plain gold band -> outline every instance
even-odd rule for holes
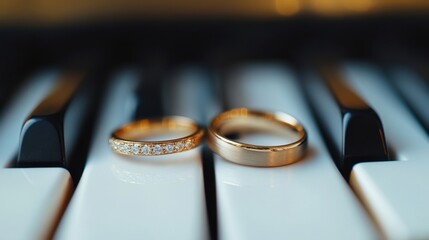
[[[204,130],[199,125],[189,118],[178,116],[173,116],[156,119],[145,119],[126,124],[113,132],[109,141],[112,150],[120,154],[135,156],[153,156],[177,153],[187,151],[197,147],[202,143],[204,136]],[[161,129],[165,131],[172,131],[182,129],[191,131],[192,133],[184,137],[159,141],[155,141],[133,140],[136,136],[151,132],[155,128]]]
[[[281,112],[271,113],[250,110],[245,108],[228,110],[220,114],[213,119],[208,130],[208,143],[211,149],[216,153],[227,160],[238,164],[251,166],[264,167],[272,167],[281,166],[293,163],[301,159],[305,153],[307,145],[307,135],[305,129],[296,119],[289,115]],[[247,121],[251,121],[256,118],[265,120],[264,128],[270,128],[273,123],[289,128],[298,133],[299,137],[296,141],[285,145],[269,146],[254,145],[237,142],[227,138],[220,128],[225,126],[227,122],[239,118],[245,119]]]

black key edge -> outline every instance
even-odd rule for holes
[[[355,92],[344,83],[340,75],[332,76],[336,79],[325,79],[331,77],[326,75],[326,69],[319,72],[323,74],[321,78],[316,77],[310,80],[311,76],[306,75],[303,85],[305,95],[313,116],[316,120],[318,126],[337,167],[345,179],[349,180],[351,170],[355,164],[363,162],[382,161],[389,160],[388,152],[381,121],[375,111],[370,108]],[[327,111],[322,111],[319,106],[322,101],[331,110]],[[324,100],[318,99],[312,94],[316,92],[320,95],[326,99]],[[312,86],[309,81],[320,81],[317,85]],[[333,115],[337,115],[337,121],[332,121]]]
[[[104,88],[97,77],[99,71],[84,71],[82,76],[73,76],[77,69],[70,69],[65,71],[62,77],[77,77],[77,79],[71,79],[60,82],[57,86],[33,111],[24,123],[21,132],[18,156],[15,167],[62,167],[68,170],[72,176],[75,186],[79,182],[86,160],[92,137],[94,120],[99,108],[100,100],[104,93]],[[78,74],[82,69],[78,69]]]
[[[203,155],[202,156],[203,170],[204,182],[204,186],[206,205],[207,214],[209,227],[210,239],[213,240],[218,240],[218,225],[217,204],[216,181],[213,153],[205,143],[202,150]]]

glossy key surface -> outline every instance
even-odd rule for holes
[[[198,149],[180,154],[150,157],[135,158],[119,155],[113,152],[108,144],[108,140],[112,131],[123,124],[132,120],[137,105],[136,98],[134,94],[138,84],[139,75],[134,71],[122,71],[114,76],[114,80],[107,93],[103,109],[98,122],[92,149],[84,171],[78,186],[56,233],[55,239],[133,238],[156,239],[205,239],[208,233],[206,222],[201,164]]]
[[[58,69],[48,69],[46,70],[42,70],[29,76],[25,84],[22,85],[12,97],[9,104],[5,107],[0,117],[0,132],[2,133],[0,137],[0,150],[2,153],[0,160],[0,166],[5,167],[15,165],[14,159],[16,158],[19,144],[19,138],[22,126],[27,116],[42,99],[54,88],[56,80],[58,76]]]
[[[6,239],[47,239],[52,237],[73,190],[73,184],[70,175],[67,170],[60,168],[27,168],[23,169],[17,168],[11,168],[7,169],[0,169],[0,192],[1,196],[0,207],[0,224],[1,238]]]
[[[231,81],[227,81],[225,88],[226,104],[230,107],[245,107],[267,111],[281,111],[290,114],[298,119],[307,130],[309,138],[309,145],[307,155],[301,161],[287,166],[271,168],[261,168],[238,165],[227,161],[218,156],[215,157],[215,165],[219,226],[219,235],[221,239],[287,239],[374,239],[378,237],[368,216],[337,169],[327,150],[311,116],[296,76],[292,70],[283,64],[266,64],[241,65],[228,75]],[[259,138],[253,138],[261,144],[273,144],[273,139]]]
[[[363,163],[356,165],[352,171],[350,181],[351,185],[379,226],[382,230],[384,236],[389,239],[429,239],[428,225],[429,219],[429,209],[426,204],[429,200],[426,187],[429,183],[428,170],[429,140],[423,128],[393,88],[388,79],[381,69],[375,65],[363,63],[355,63],[351,62],[343,66],[350,86],[354,89],[372,105],[379,115],[383,123],[386,135],[386,140],[397,161],[370,163]]]
[[[55,88],[45,96],[31,112],[23,125],[20,136],[20,147],[17,162],[17,167],[62,167],[68,169],[73,176],[76,184],[80,176],[84,164],[92,130],[91,126],[93,119],[91,116],[95,114],[98,97],[102,94],[102,84],[97,85],[93,76],[91,76],[88,69],[80,68],[62,70],[56,82]]]
[[[332,155],[337,166],[345,178],[348,179],[351,170],[354,165],[361,162],[388,160],[388,152],[382,124],[376,112],[356,93],[345,83],[344,76],[339,65],[333,64],[325,64],[317,67],[317,71],[308,73],[304,85],[314,113],[314,117],[320,121],[320,127],[324,134],[324,139],[329,147]]]

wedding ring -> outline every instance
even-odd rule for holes
[[[112,150],[120,154],[135,156],[153,156],[177,153],[187,151],[195,148],[202,143],[204,135],[204,131],[199,125],[189,118],[178,116],[174,116],[157,119],[145,119],[126,124],[113,132],[109,141]],[[184,133],[184,136],[182,137],[159,141],[144,140],[153,135],[160,134],[173,134]]]
[[[220,114],[213,119],[208,130],[208,143],[210,148],[216,153],[225,159],[232,162],[243,165],[262,167],[272,167],[281,166],[293,163],[299,160],[304,156],[307,145],[307,135],[303,126],[294,118],[287,114],[279,112],[271,113],[258,111],[254,111],[244,108],[228,110]],[[296,138],[288,144],[268,146],[248,144],[231,139],[228,136],[236,132],[245,131],[263,131],[280,132],[285,130],[291,132]]]

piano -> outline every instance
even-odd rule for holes
[[[1,3],[0,20],[0,239],[184,239],[189,240],[330,239],[429,239],[429,107],[429,34],[429,4],[425,1],[353,0],[349,1],[307,0],[243,1],[165,1],[75,1],[72,5],[66,2],[31,0],[25,4],[21,2]],[[136,159],[115,154],[109,147],[108,140],[112,130],[135,119],[177,115],[190,117],[206,127],[219,112],[238,107],[289,113],[300,121],[308,132],[308,151],[303,160],[290,165],[271,168],[250,167],[231,163],[212,153],[206,145],[185,153]],[[248,141],[269,144],[276,140],[262,134],[249,137]]]

